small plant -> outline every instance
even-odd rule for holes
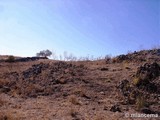
[[[9,63],[14,62],[15,62],[15,57],[11,55],[12,56],[9,56],[6,60],[6,62],[11,62]]]

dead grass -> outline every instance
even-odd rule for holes
[[[136,108],[139,112],[144,106],[145,108],[146,102],[143,96],[141,95],[139,95],[136,100]]]
[[[72,104],[77,105],[81,105],[79,101],[78,100],[75,95],[71,95],[69,98],[69,100]]]
[[[6,120],[33,119],[54,119],[58,118],[59,119],[63,118],[67,120],[72,119],[79,119],[83,118],[86,120],[105,120],[114,119],[112,120],[121,119],[122,113],[135,111],[135,107],[138,110],[145,107],[146,101],[150,101],[155,100],[155,106],[153,103],[153,110],[159,112],[157,105],[158,99],[151,99],[155,97],[154,96],[146,100],[142,97],[136,97],[140,94],[136,91],[139,87],[135,87],[139,82],[143,82],[135,75],[137,68],[143,63],[139,62],[129,61],[129,63],[123,61],[119,63],[115,57],[109,64],[104,60],[95,61],[87,62],[86,61],[80,62],[74,62],[72,63],[80,66],[77,68],[54,67],[51,66],[58,61],[46,60],[35,61],[25,62],[19,62],[9,63],[5,62],[0,63],[0,84],[1,86],[0,91],[7,87],[12,90],[8,92],[2,92],[1,96],[5,95],[7,99],[0,99],[0,105],[3,107],[0,107],[0,120]],[[47,67],[42,70],[42,73],[37,75],[33,73],[30,78],[23,78],[23,72],[29,69],[34,65],[40,64],[41,61],[45,64],[49,64],[51,65],[48,70]],[[130,84],[131,80],[134,84],[133,86],[124,84],[124,91],[127,95],[118,94],[119,90],[116,86],[124,79],[127,79]],[[115,104],[120,103],[121,111],[123,112],[112,112],[109,108],[111,104]],[[19,74],[18,80],[14,76],[11,72],[15,72]],[[100,68],[108,68],[108,71],[101,71]],[[133,92],[132,88],[138,88]],[[126,99],[130,102],[122,102]],[[132,78],[135,76],[134,81]],[[50,71],[53,69],[53,73]],[[63,81],[67,79],[67,82]],[[79,64],[83,63],[82,66]],[[21,117],[22,113],[24,115]]]
[[[133,84],[136,85],[138,85],[140,82],[140,78],[136,77],[133,79]]]
[[[1,97],[0,100],[0,107],[4,106],[6,104],[6,100],[5,102]]]
[[[104,117],[103,117],[99,115],[98,115],[93,119],[96,120],[104,120]]]
[[[11,112],[12,111],[7,111],[9,112],[0,112],[0,120],[22,120],[22,116],[20,114]]]

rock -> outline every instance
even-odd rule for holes
[[[160,55],[160,49],[157,49],[156,53],[159,57]]]
[[[148,108],[142,108],[141,111],[142,113],[149,114],[154,114],[156,113]]]
[[[149,81],[154,79],[159,76],[160,76],[160,68],[159,64],[158,64],[155,62],[151,64],[147,63],[146,63],[138,68],[136,75],[138,77],[141,79],[145,80],[149,80]]]
[[[6,93],[10,91],[12,90],[8,87],[6,86],[1,86],[0,91]]]
[[[108,107],[106,106],[105,105],[103,110],[108,110]]]
[[[117,62],[123,62],[124,60],[128,60],[130,58],[126,55],[119,55],[116,59]]]
[[[106,68],[102,68],[99,70],[104,71],[108,71],[110,69]]]
[[[67,82],[67,80],[62,78],[63,79],[59,79],[55,80],[56,84],[66,84]]]
[[[43,70],[48,68],[50,66],[47,64],[39,63],[41,64],[33,65],[33,66],[22,73],[25,79],[26,78],[31,78],[29,77],[34,76],[40,74],[42,72],[42,68]]]
[[[146,91],[151,92],[149,93],[153,93],[157,92],[158,88],[154,83],[150,83],[148,84],[145,86],[144,86]]]
[[[34,61],[42,59],[49,59],[46,57],[27,57],[25,58],[19,58],[14,61],[17,62],[23,62]]]
[[[119,106],[120,105],[113,105],[110,110],[110,111],[115,112],[121,112],[121,110]]]
[[[158,84],[153,82],[155,81],[154,80],[160,76],[160,68],[159,63],[158,65],[155,61],[154,63],[146,63],[138,68],[136,74],[137,81],[136,85],[138,88],[142,88],[150,92],[156,92],[158,87]]]
[[[105,92],[101,91],[100,93],[101,95],[105,95]]]
[[[126,80],[122,80],[119,84],[118,87],[124,96],[128,96],[129,95],[131,90],[129,81],[125,79]]]

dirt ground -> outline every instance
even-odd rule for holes
[[[11,62],[5,61],[3,56],[1,56],[0,67],[0,120],[125,120],[158,120],[160,115],[160,48],[155,50],[145,50],[115,57],[115,58],[93,61],[58,61],[46,59],[41,59],[32,61],[18,62],[15,61]],[[156,116],[148,117],[137,117],[132,114],[140,115],[141,114],[150,115],[152,114]]]

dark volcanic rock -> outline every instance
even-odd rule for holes
[[[124,60],[128,60],[130,58],[126,55],[119,55],[117,58],[117,62],[123,62]]]
[[[42,68],[43,70],[48,68],[50,66],[47,64],[39,63],[41,64],[34,65],[30,68],[22,73],[24,77],[24,78],[28,78],[32,76],[35,76],[41,73],[42,72]]]
[[[75,80],[80,82],[82,81],[79,81],[80,74],[84,73],[84,68],[86,67],[79,66],[72,64],[64,62],[55,62],[57,63],[52,63],[48,64],[42,63],[34,65],[28,69],[22,72],[21,77],[22,75],[22,84],[20,90],[19,90],[22,94],[22,95],[30,97],[36,97],[39,95],[45,95],[45,96],[54,94],[55,96],[56,94],[58,95],[62,94],[60,89],[55,89],[55,86],[64,86],[62,85],[73,83]]]
[[[114,112],[118,112],[116,111],[121,112],[121,110],[119,106],[120,105],[113,105],[110,110],[110,111]]]
[[[129,93],[130,95],[131,87],[130,89],[130,84],[128,80],[123,80],[119,83],[118,87],[124,96],[128,96]]]
[[[150,81],[154,79],[159,76],[160,76],[160,68],[159,64],[158,64],[155,62],[151,64],[147,63],[146,63],[138,68],[136,75],[138,77],[141,79]]]
[[[136,75],[136,76],[138,79],[138,83],[136,85],[137,87],[145,90],[149,92],[158,92],[159,84],[160,83],[157,83],[158,78],[160,75],[160,68],[159,64],[158,64],[155,62],[151,64],[147,63],[146,63],[138,68]]]
[[[23,62],[34,61],[42,59],[49,59],[46,57],[27,57],[25,58],[19,58],[14,61],[17,62]]]
[[[12,90],[8,87],[6,86],[5,86],[0,86],[0,92],[2,92],[7,93],[8,92]]]
[[[104,67],[104,68],[99,69],[102,71],[108,71],[110,69]]]
[[[141,111],[142,113],[149,114],[156,114],[156,113],[148,108],[142,108]]]

